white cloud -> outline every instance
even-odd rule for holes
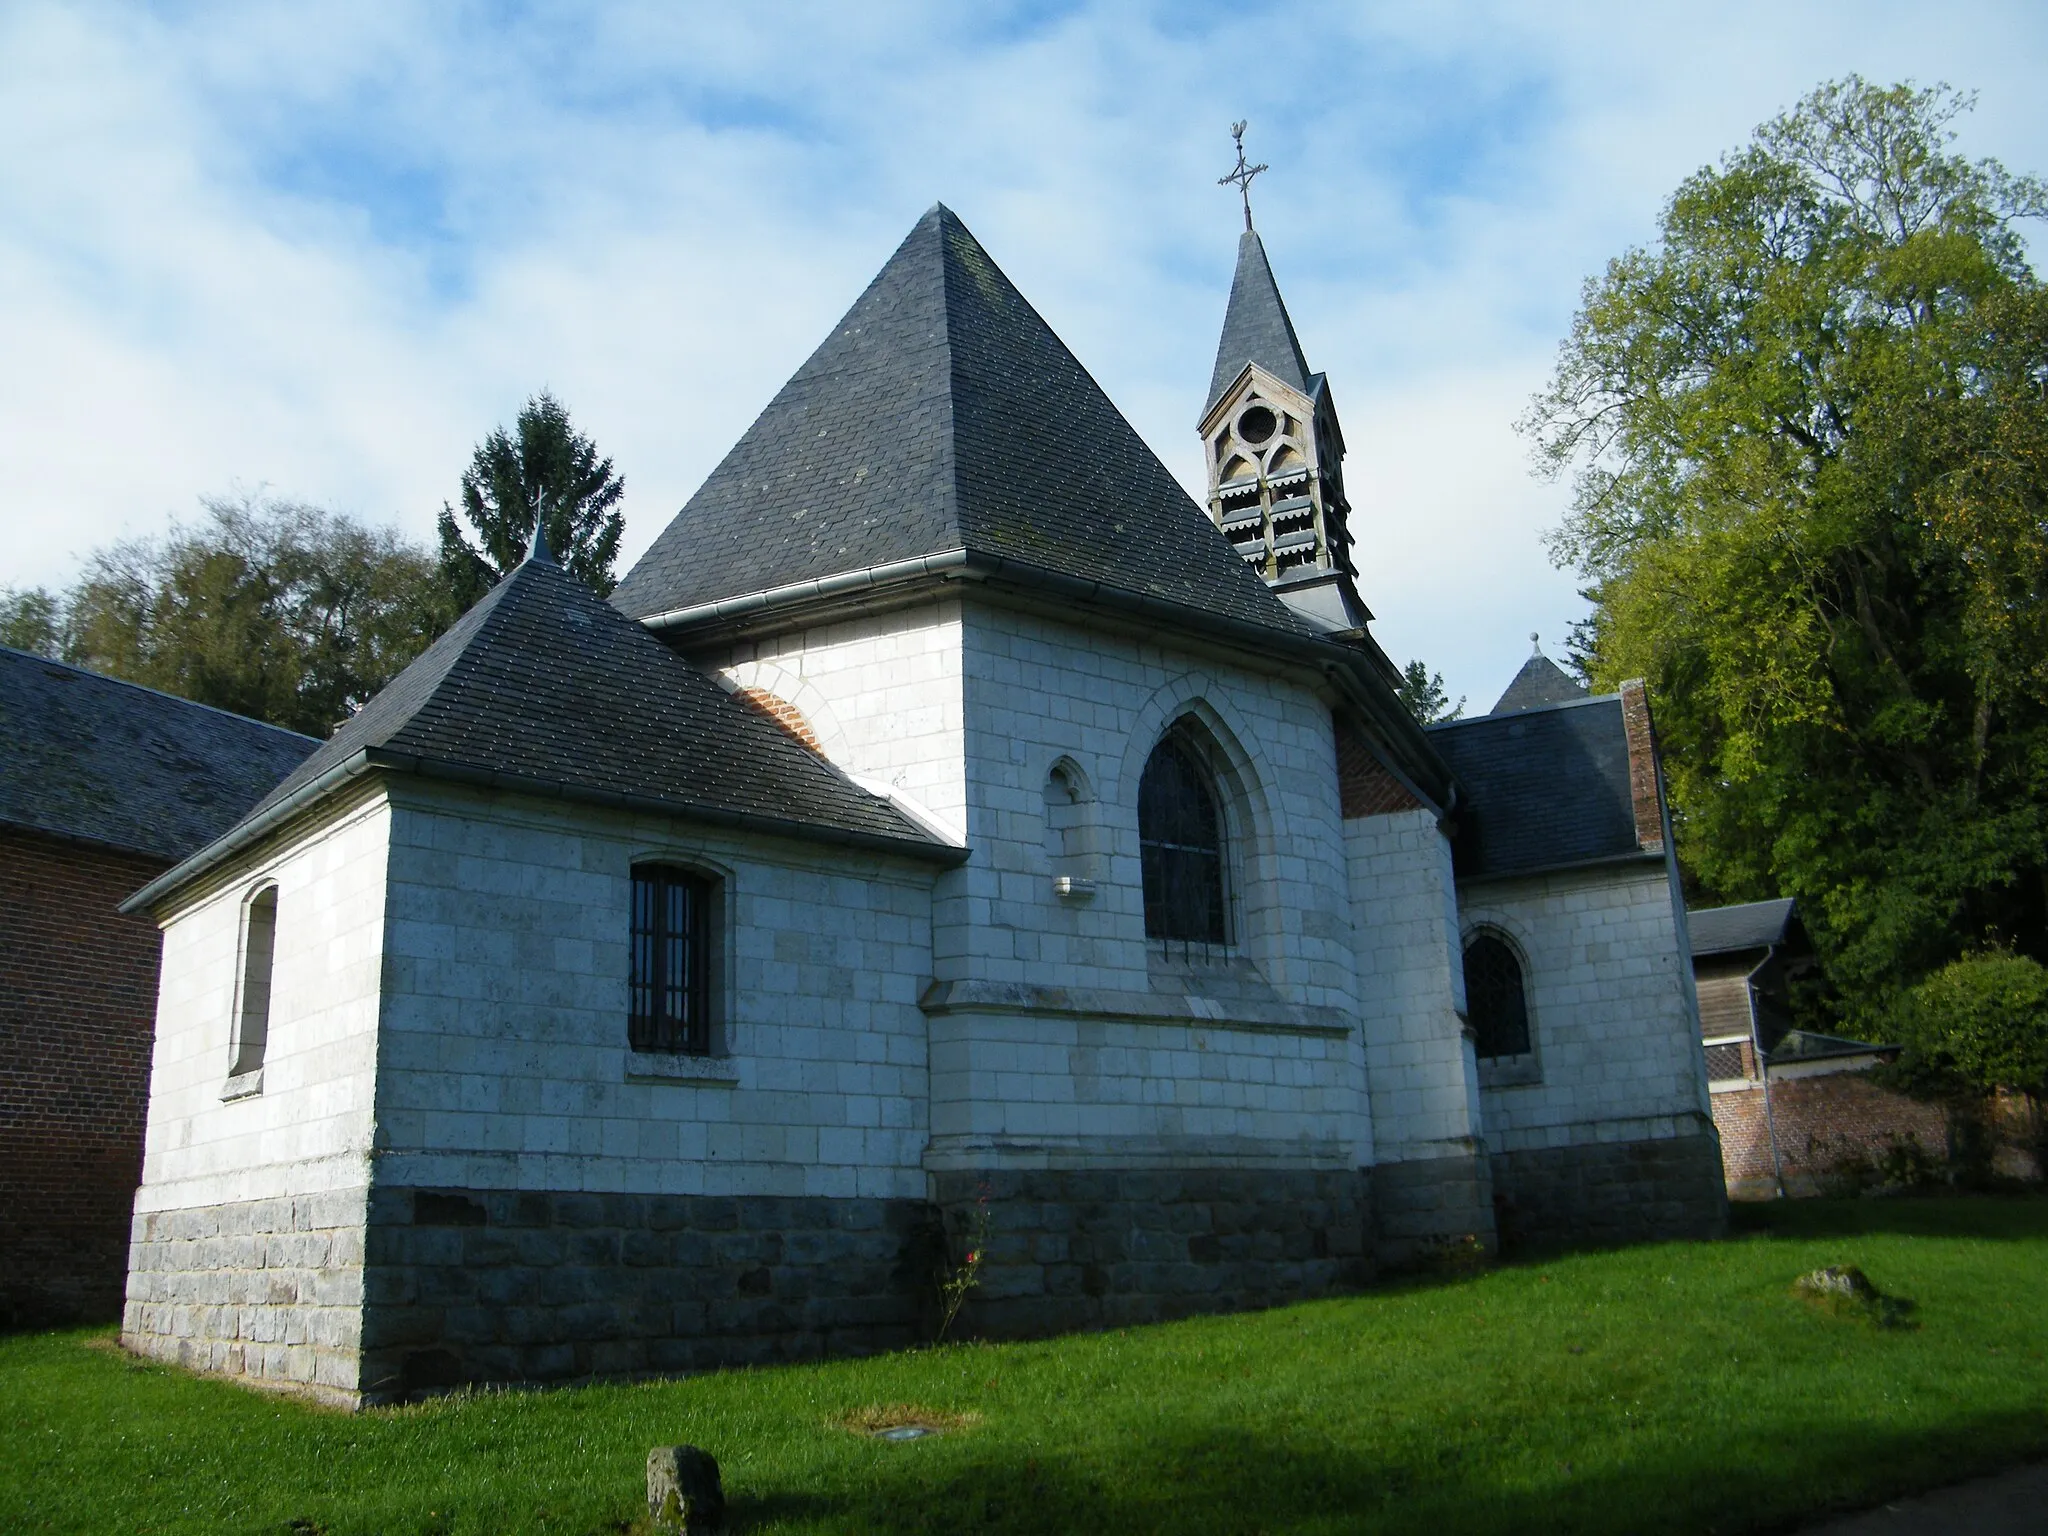
[[[2047,24],[2027,5],[1949,6],[1938,28],[1911,6],[1556,7],[1328,4],[1035,10],[902,4],[725,9],[620,4],[503,17],[486,7],[235,7],[181,13],[15,4],[0,19],[0,499],[10,531],[0,582],[65,582],[86,550],[239,482],[335,505],[425,536],[476,440],[542,385],[554,388],[628,478],[628,558],[652,537],[935,197],[953,204],[1172,466],[1195,478],[1193,429],[1234,256],[1235,210],[1213,179],[1228,161],[1227,121],[1249,115],[1254,153],[1275,166],[1255,191],[1261,226],[1313,363],[1331,374],[1349,434],[1367,594],[1394,655],[1424,655],[1482,708],[1519,664],[1531,628],[1556,647],[1578,604],[1538,547],[1562,493],[1532,481],[1510,424],[1544,376],[1586,273],[1651,230],[1670,188],[1820,80],[1849,71],[1981,87],[1964,145],[2023,169],[2048,170],[2048,130],[2033,107]]]

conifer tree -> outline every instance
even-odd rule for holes
[[[548,546],[560,564],[604,596],[616,586],[615,563],[624,520],[619,505],[625,487],[610,458],[601,458],[591,440],[576,431],[565,408],[546,390],[527,401],[510,432],[498,427],[478,445],[461,480],[461,507],[445,504],[438,521],[440,574],[456,613],[465,610],[524,559],[538,513],[545,508]]]

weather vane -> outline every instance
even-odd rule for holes
[[[1257,175],[1269,169],[1266,164],[1247,165],[1243,147],[1243,134],[1248,124],[1247,120],[1240,120],[1232,125],[1232,134],[1236,144],[1237,160],[1234,170],[1217,181],[1219,186],[1237,185],[1243,200],[1246,231],[1253,229],[1249,198],[1250,184]]]

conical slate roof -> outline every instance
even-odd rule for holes
[[[924,216],[828,338],[798,370],[616,589],[612,601],[622,612],[639,617],[955,550],[1108,587],[1298,635],[1299,625],[1241,559],[953,212],[938,204]]]
[[[883,799],[862,789],[753,706],[728,693],[545,557],[527,559],[263,799],[232,831],[131,901],[154,902],[276,819],[267,813],[339,788],[352,763],[754,828],[951,859],[955,855]]]
[[[1205,415],[1248,363],[1255,363],[1279,379],[1308,395],[1310,391],[1310,372],[1257,232],[1249,229],[1243,232]]]
[[[1492,714],[1505,714],[1588,698],[1588,691],[1546,657],[1536,653],[1527,661],[1493,707]]]

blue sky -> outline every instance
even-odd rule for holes
[[[2038,4],[1495,5],[591,5],[101,6],[9,0],[0,19],[0,498],[8,528],[0,584],[63,584],[95,545],[193,515],[199,496],[262,488],[428,535],[475,442],[540,387],[553,388],[627,478],[628,561],[646,545],[934,199],[954,207],[1184,481],[1198,475],[1194,429],[1234,260],[1237,207],[1214,180],[1230,164],[1229,121],[1250,118],[1257,218],[1312,364],[1330,374],[1347,433],[1362,585],[1392,655],[1425,657],[1482,709],[1518,667],[1534,629],[1554,652],[1580,605],[1539,544],[1564,492],[1533,479],[1512,423],[1548,371],[1586,275],[1653,232],[1659,205],[1680,180],[1826,77],[1944,80],[1982,93],[1961,143],[2021,171],[2048,172],[2048,119],[2037,108],[2048,15]]]

